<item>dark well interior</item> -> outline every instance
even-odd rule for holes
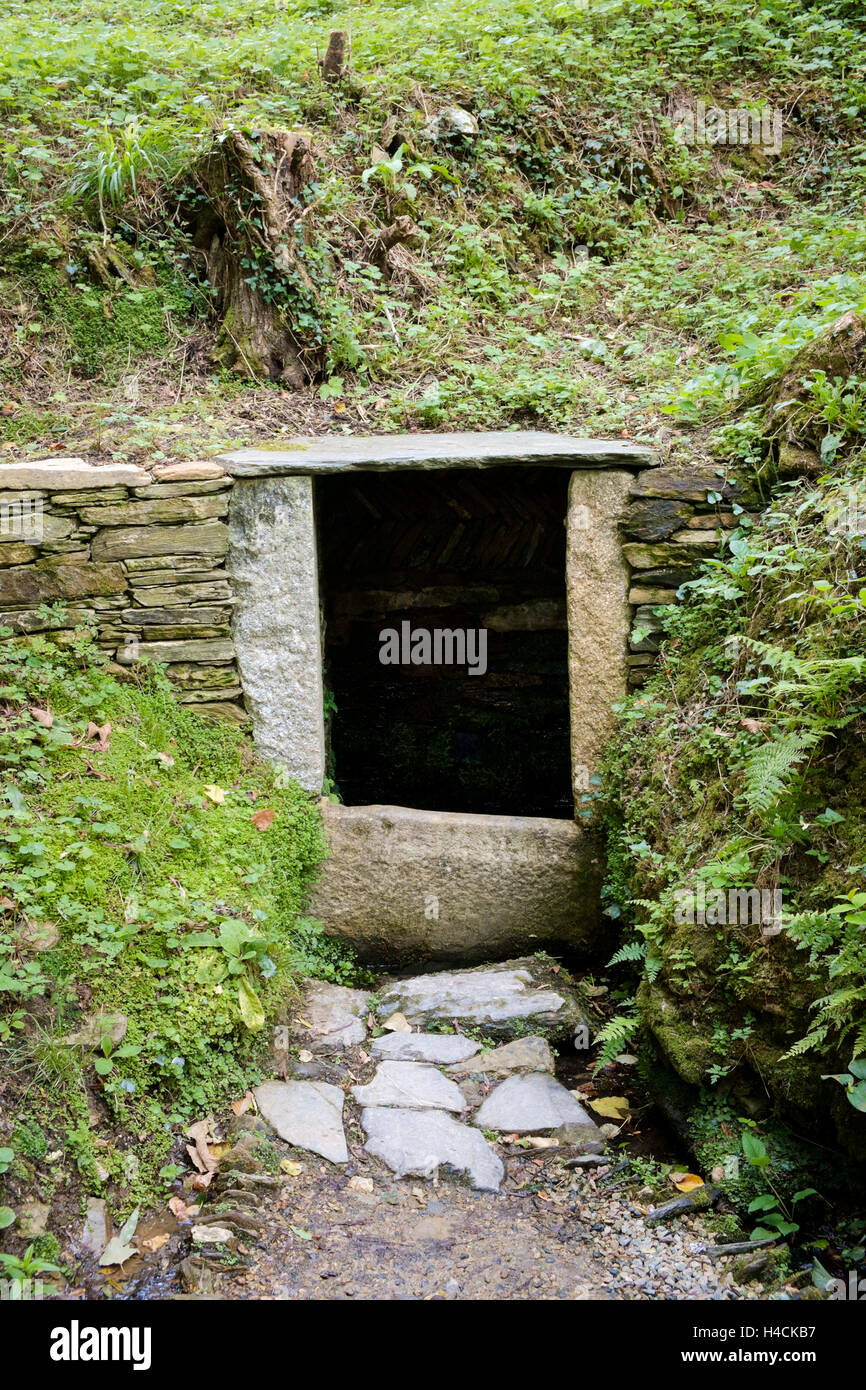
[[[569,470],[516,468],[366,473],[318,478],[316,500],[325,627],[325,686],[337,708],[330,720],[330,773],[346,805],[389,803],[429,810],[572,817],[565,593],[565,523]],[[399,633],[405,621],[416,631],[487,629],[487,673],[469,674],[468,665],[382,664],[380,633],[389,628]]]

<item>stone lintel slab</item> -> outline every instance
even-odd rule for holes
[[[353,944],[361,957],[397,966],[421,960],[475,963],[558,943],[581,949],[597,940],[602,867],[599,846],[584,828],[569,820],[429,811],[395,806],[345,806],[323,800],[322,811],[330,852],[312,896],[311,913],[331,933]]]
[[[616,723],[611,705],[627,696],[627,655],[631,624],[629,601],[629,573],[618,528],[629,494],[631,476],[623,470],[572,474],[569,489],[567,520],[566,597],[568,616],[568,659],[570,692],[572,764],[576,811],[585,813],[594,805],[592,780],[601,752]]]
[[[500,431],[492,432],[425,433],[375,436],[321,436],[282,440],[273,447],[241,449],[221,456],[219,461],[233,477],[243,477],[414,469],[481,468],[520,465],[577,468],[627,468],[639,470],[656,465],[657,458],[649,447],[617,441],[577,437],[540,431]]]
[[[22,488],[58,491],[113,487],[119,485],[131,487],[145,485],[149,480],[149,473],[135,465],[125,464],[92,465],[77,457],[66,457],[0,465],[0,488]]]
[[[321,792],[325,771],[325,744],[317,551],[312,482],[310,477],[274,477],[240,481],[232,491],[227,567],[235,592],[233,634],[247,711],[251,714],[255,744],[262,756],[282,767],[308,791]]]

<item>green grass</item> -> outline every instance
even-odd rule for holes
[[[224,3],[101,3],[87,9],[34,0],[7,6],[0,32],[0,156],[7,168],[0,204],[0,243],[12,256],[5,300],[16,303],[0,377],[12,404],[3,422],[16,449],[37,452],[59,436],[81,451],[147,459],[186,455],[307,429],[483,428],[525,424],[670,441],[676,458],[705,451],[708,427],[739,415],[751,391],[836,312],[864,301],[864,241],[860,221],[866,164],[866,88],[860,67],[864,22],[856,3],[776,0],[745,12],[734,0],[649,4],[618,0],[588,6],[508,0],[391,5],[375,0],[349,12],[320,4]],[[291,395],[267,383],[244,384],[206,365],[218,324],[183,222],[198,158],[219,131],[231,125],[307,128],[316,142],[315,212],[306,260],[320,291],[314,335],[324,348],[325,400],[318,383]],[[679,145],[670,120],[678,101],[699,97],[730,107],[748,102],[785,111],[783,152]],[[414,217],[422,236],[413,249],[415,276],[384,280],[369,260],[370,235],[402,212]],[[331,27],[352,29],[353,75],[333,90],[322,85],[315,62]],[[453,101],[470,107],[479,121],[478,139],[423,140],[425,118]],[[96,276],[92,261],[108,244],[141,282]],[[387,166],[373,162],[388,117],[408,146]],[[749,452],[739,434],[712,442],[717,454]]]
[[[151,1138],[144,1169],[152,1176],[172,1138],[171,1121],[188,1120],[237,1096],[259,1075],[273,1023],[294,994],[297,972],[317,970],[315,929],[300,917],[306,891],[324,850],[316,803],[294,784],[280,790],[242,732],[201,718],[178,705],[167,680],[155,672],[140,684],[120,684],[105,671],[83,633],[72,649],[63,650],[45,637],[0,646],[0,752],[7,780],[0,803],[3,915],[0,930],[0,1020],[9,1026],[8,1046],[15,1070],[35,1077],[50,1113],[52,1088],[63,1086],[59,1107],[66,1125],[77,1095],[79,1119],[67,1136],[92,1177],[95,1156],[86,1129],[86,1094],[100,1097],[115,1122]],[[129,1024],[120,1047],[71,1048],[61,1040],[99,1010],[124,1012]],[[27,947],[26,924],[54,923],[59,938],[53,948],[36,953]],[[86,729],[111,725],[109,747],[100,753]],[[257,809],[273,809],[273,821],[263,832],[250,819]],[[20,1135],[15,1150],[30,1153],[39,1138],[35,1130],[26,1144]],[[51,711],[51,727],[33,717],[32,709]],[[118,1153],[113,1176],[121,1176],[123,1159]]]

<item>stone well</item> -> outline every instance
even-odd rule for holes
[[[355,779],[360,795],[323,803],[331,851],[311,908],[327,926],[379,960],[484,959],[548,945],[589,948],[598,930],[599,855],[592,829],[593,778],[601,748],[612,727],[611,704],[648,675],[658,643],[657,605],[674,602],[677,588],[718,544],[718,529],[735,523],[714,501],[735,497],[738,488],[710,472],[660,470],[650,450],[631,444],[532,432],[297,439],[204,462],[161,465],[149,471],[123,463],[99,467],[64,458],[0,466],[0,623],[21,634],[57,626],[42,605],[67,603],[68,627],[86,621],[111,659],[127,666],[144,656],[164,662],[182,701],[213,717],[249,723],[260,751],[317,796],[327,787],[329,760],[365,691],[366,672],[329,722],[323,667],[339,663],[344,630],[374,632],[381,615],[397,608],[422,621],[471,609],[492,643],[490,678],[463,682],[478,708],[517,708],[524,690],[554,691],[525,738],[506,731],[498,748],[512,770],[540,768],[536,789],[518,779],[507,806],[498,804],[495,777],[482,812],[440,787],[413,787],[411,758],[398,797],[376,795],[376,760]],[[380,545],[389,552],[385,587],[336,592],[333,566],[350,573],[356,549],[370,572]],[[428,530],[442,527],[451,507],[454,517],[454,543],[437,534],[436,571],[415,589],[402,552],[424,553]],[[399,703],[378,719],[374,702],[356,713],[351,754],[362,761],[368,720],[370,746],[399,721]],[[563,772],[552,807],[544,802],[546,746],[560,740]],[[538,668],[508,661],[513,633],[523,633]],[[460,591],[443,581],[445,557],[461,551]],[[516,547],[524,559],[490,581],[490,566]],[[335,770],[350,786],[349,755],[341,752]],[[429,684],[422,693],[434,713],[441,688]],[[406,509],[406,546],[393,521]]]

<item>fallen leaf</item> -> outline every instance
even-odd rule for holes
[[[258,810],[251,814],[250,819],[252,824],[260,831],[266,831],[270,826],[274,820],[275,812],[272,808]]]
[[[85,741],[90,742],[95,740],[94,752],[104,752],[108,750],[110,743],[110,736],[112,729],[111,723],[107,722],[101,726],[96,725],[93,721],[88,723]]]
[[[167,1232],[142,1240],[141,1243],[141,1249],[148,1253],[154,1253],[168,1243],[170,1236]]]
[[[192,1183],[193,1190],[198,1191],[203,1191],[207,1189],[216,1175],[215,1169],[205,1173],[197,1173],[193,1176]]]
[[[629,1115],[629,1103],[626,1097],[611,1097],[607,1096],[588,1101],[589,1106],[599,1114],[612,1119],[623,1120]]]
[[[137,1226],[140,1208],[136,1208],[132,1213],[116,1237],[112,1238],[107,1244],[99,1261],[100,1267],[119,1265],[138,1254],[135,1247],[129,1244]]]
[[[704,1180],[697,1175],[691,1173],[687,1173],[682,1175],[675,1175],[681,1178],[679,1181],[675,1181],[674,1185],[678,1191],[684,1192],[688,1192],[704,1186]]]
[[[161,763],[167,767],[171,767],[174,766],[175,762],[174,758],[170,755],[162,752],[157,752],[156,757]]]
[[[213,784],[206,784],[203,791],[209,800],[218,805],[224,803],[226,792],[220,787]]]
[[[756,734],[769,727],[767,721],[763,721],[750,718],[743,718],[739,721],[741,726],[749,733]]]
[[[198,1206],[192,1205],[188,1205],[181,1196],[175,1196],[170,1198],[167,1205],[178,1221],[185,1221],[199,1214],[199,1210]]]
[[[187,1151],[193,1164],[201,1174],[213,1173],[218,1168],[218,1160],[210,1151],[208,1147],[208,1141],[211,1137],[211,1119],[204,1119],[197,1122],[187,1130],[187,1137],[193,1140],[193,1144],[187,1146]]]
[[[93,768],[89,760],[85,759],[85,775],[96,777],[99,780],[112,780],[109,775],[98,771]]]
[[[313,1238],[310,1232],[300,1227],[291,1224],[290,1230],[302,1240],[307,1241]]]
[[[232,1104],[231,1108],[235,1116],[239,1117],[246,1113],[250,1108],[254,1101],[253,1095],[251,1091],[247,1090],[244,1096]]]
[[[393,1032],[406,1033],[411,1032],[411,1027],[403,1013],[396,1012],[381,1024],[383,1028]]]
[[[51,729],[53,725],[53,715],[49,710],[38,707],[30,707],[29,711],[32,717],[41,725],[47,729]]]
[[[296,1177],[301,1175],[304,1170],[303,1164],[292,1160],[286,1159],[281,1161],[280,1168],[282,1172],[291,1177]]]
[[[529,1147],[536,1149],[544,1149],[558,1146],[559,1142],[557,1138],[550,1136],[524,1136],[525,1140]]]
[[[308,1063],[313,1061],[314,1054],[310,1051],[306,1049],[300,1050],[298,1055],[299,1059],[302,1063]]]

